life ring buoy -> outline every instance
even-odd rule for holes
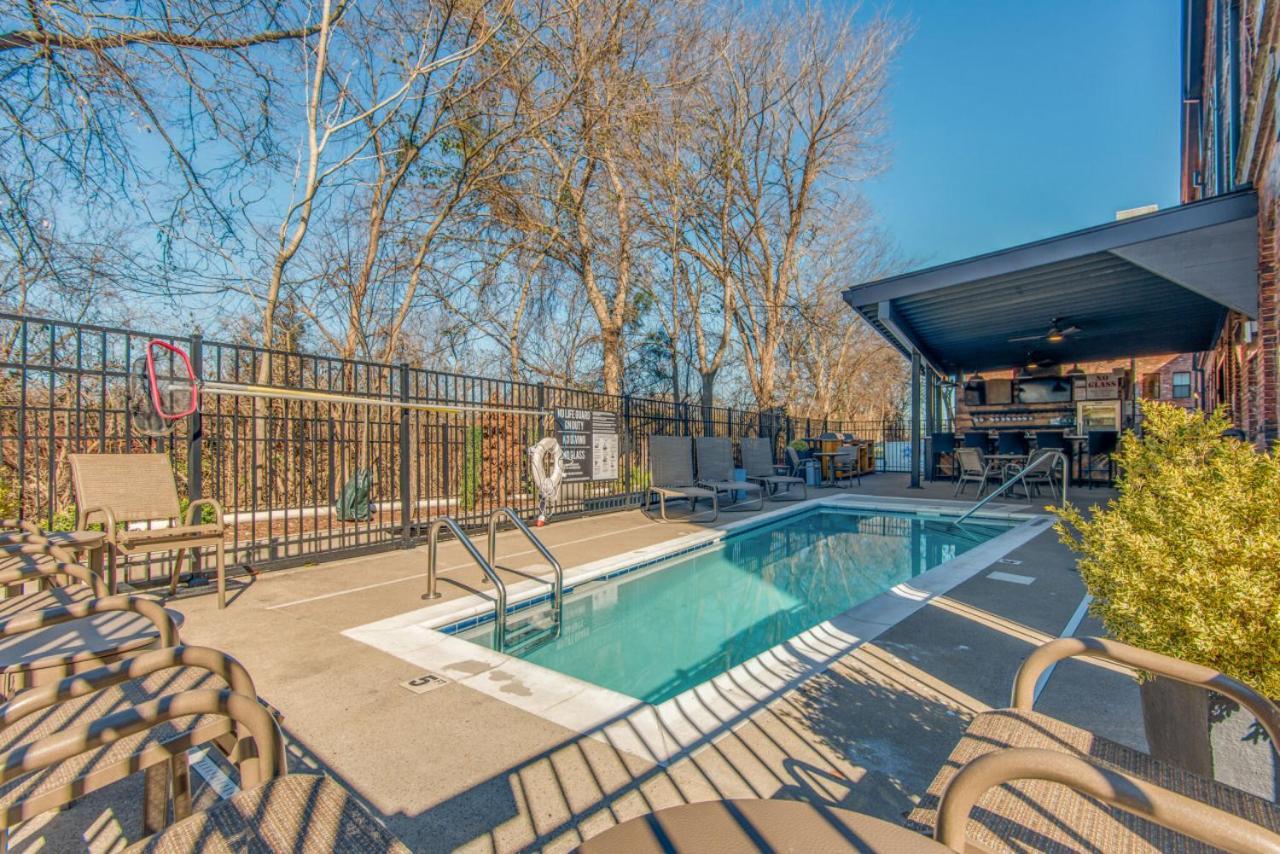
[[[540,526],[545,525],[547,505],[557,495],[565,474],[563,455],[561,447],[554,437],[545,437],[528,449],[530,460],[531,477],[540,495],[539,504],[539,514],[535,525]],[[551,470],[547,471],[548,456],[550,458]]]

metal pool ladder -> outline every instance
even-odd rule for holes
[[[506,635],[504,650],[518,654],[529,651],[559,637],[562,623],[563,571],[559,562],[511,507],[502,507],[490,514],[488,521],[487,561],[492,566],[496,566],[496,538],[498,526],[505,516],[550,566],[554,577],[549,581],[543,577],[519,572],[527,577],[549,584],[551,590],[550,623],[531,617],[510,626],[510,633]]]
[[[563,576],[561,565],[511,508],[500,508],[489,517],[488,557],[481,555],[475,544],[454,519],[447,516],[439,517],[431,523],[428,536],[429,550],[427,590],[422,599],[435,599],[441,596],[437,588],[438,542],[441,530],[449,529],[495,589],[495,611],[493,636],[494,648],[499,651],[516,653],[525,652],[559,636],[562,610]],[[547,582],[552,588],[552,619],[550,625],[539,623],[531,618],[508,626],[507,588],[494,566],[497,525],[505,514],[553,567],[555,581]],[[541,581],[547,581],[536,576],[528,576]]]

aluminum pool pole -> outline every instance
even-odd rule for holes
[[[915,489],[921,488],[920,480],[921,446],[921,388],[920,384],[921,372],[921,357],[919,352],[913,349],[911,363],[911,395],[910,480],[909,487]]]

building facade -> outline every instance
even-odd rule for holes
[[[1280,0],[1183,0],[1182,202],[1187,203],[1252,186],[1258,197],[1258,316],[1256,321],[1234,312],[1227,318],[1214,350],[1202,358],[1204,407],[1226,406],[1239,427],[1259,445],[1268,445],[1280,438],[1280,277],[1276,268],[1280,249],[1280,152],[1277,145],[1280,92]]]

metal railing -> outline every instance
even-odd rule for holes
[[[563,571],[560,563],[539,539],[534,534],[514,510],[510,506],[497,509],[490,515],[488,523],[487,558],[490,565],[496,568],[496,539],[498,526],[504,516],[512,522],[516,530],[522,533],[526,539],[551,567],[553,572],[553,581],[548,582],[543,578],[523,572],[518,574],[549,584],[552,589],[552,610],[557,632],[561,621],[563,593]]]
[[[1023,468],[1013,477],[1008,479],[995,490],[980,500],[957,520],[955,524],[960,524],[992,500],[1007,491],[1015,484],[1023,480],[1030,474],[1045,467],[1041,463],[1049,462],[1050,477],[1052,478],[1052,467],[1061,462],[1062,469],[1060,503],[1065,507],[1070,473],[1068,457],[1060,451],[1049,450]]]
[[[488,561],[479,552],[470,538],[462,529],[455,520],[447,516],[441,516],[431,523],[428,536],[429,547],[428,560],[427,591],[422,598],[427,600],[441,598],[437,586],[437,560],[439,531],[446,528],[456,537],[468,554],[493,584],[495,589],[494,648],[500,652],[504,649],[505,643],[507,608],[507,592],[505,584]]]
[[[711,436],[734,439],[772,434],[779,444],[826,433],[852,433],[875,441],[880,471],[908,471],[908,428],[902,419],[845,421],[623,395],[275,349],[204,338],[0,313],[0,501],[17,516],[47,529],[68,530],[76,523],[75,499],[65,459],[68,453],[167,453],[184,503],[214,497],[225,507],[227,563],[261,569],[420,544],[435,518],[450,515],[465,529],[479,529],[499,506],[530,518],[537,510],[536,492],[528,481],[525,448],[554,430],[553,412],[561,408],[613,412],[620,434],[617,478],[564,484],[548,513],[560,518],[640,507],[649,483],[649,435]],[[135,428],[128,395],[132,367],[151,339],[165,340],[187,351],[204,393],[201,410],[164,438],[143,437]],[[159,553],[123,563],[121,580],[138,586],[167,580],[173,557]],[[368,512],[352,513],[347,495],[369,482]]]

